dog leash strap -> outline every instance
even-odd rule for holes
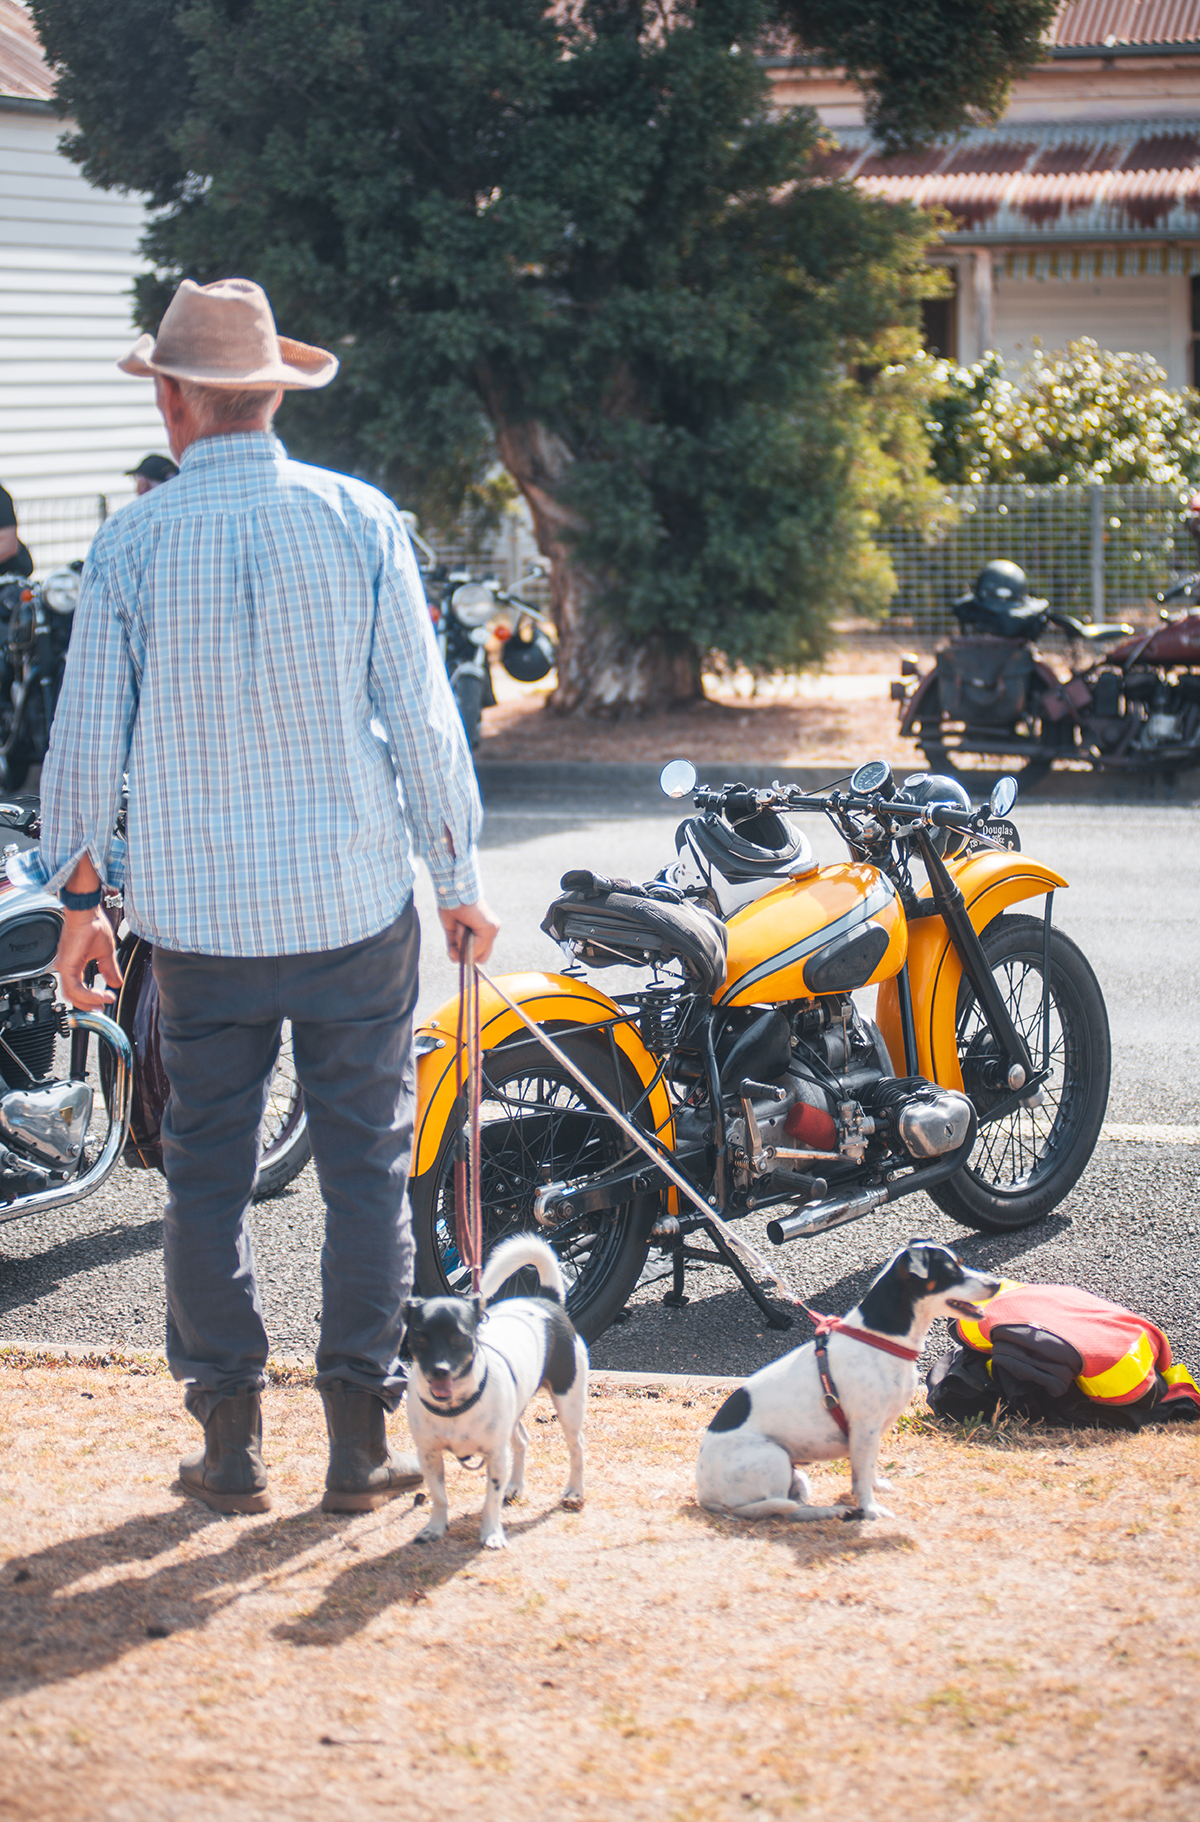
[[[824,1406],[834,1420],[844,1436],[849,1436],[849,1425],[839,1399],[828,1363],[827,1338],[835,1319],[823,1318],[823,1322],[829,1326],[819,1329],[814,1343],[817,1366],[822,1389]]]
[[[472,1290],[479,1294],[482,1258],[482,1231],[480,1161],[480,1072],[481,1064],[479,978],[473,959],[474,935],[469,929],[462,938],[460,951],[456,1062],[456,1100],[460,1113],[454,1168],[456,1236],[460,1258],[471,1270]],[[467,1102],[466,1119],[461,1118],[464,1089]]]

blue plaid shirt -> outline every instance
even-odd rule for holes
[[[87,563],[42,786],[42,882],[58,888],[86,851],[103,881],[123,887],[128,924],[156,946],[196,953],[253,956],[321,951],[363,940],[394,922],[413,892],[413,844],[428,865],[440,905],[470,903],[482,896],[475,850],[483,817],[466,740],[437,647],[407,532],[391,502],[365,483],[291,461],[273,434],[243,433],[204,438],[185,451],[178,477],[121,510],[97,534]],[[128,839],[124,849],[113,832],[124,772],[129,771]]]

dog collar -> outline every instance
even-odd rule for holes
[[[845,1323],[840,1317],[820,1316],[814,1312],[818,1336],[823,1337],[830,1332],[836,1332],[899,1358],[916,1362],[920,1351],[892,1341],[869,1330],[856,1328]]]
[[[421,1395],[420,1401],[426,1410],[437,1416],[457,1416],[471,1410],[480,1400],[488,1382],[488,1366],[485,1360],[483,1378],[473,1394],[458,1405],[435,1403],[431,1403]]]

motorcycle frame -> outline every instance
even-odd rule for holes
[[[0,1223],[80,1201],[98,1189],[111,1173],[122,1154],[127,1138],[133,1095],[134,1064],[132,1048],[125,1034],[115,1022],[102,1013],[81,1010],[67,1014],[65,1023],[72,1034],[72,1076],[80,1039],[85,1047],[88,1035],[93,1033],[115,1053],[113,1099],[106,1142],[98,1159],[86,1173],[54,1188],[33,1192],[0,1206]]]
[[[1006,850],[972,854],[948,865],[938,856],[931,831],[915,824],[913,833],[929,878],[917,894],[907,894],[908,958],[899,973],[880,985],[876,1017],[893,1060],[945,1087],[964,1092],[956,1041],[957,999],[964,973],[971,981],[981,1008],[1005,1059],[1025,1076],[1011,1103],[1035,1091],[1043,1078],[1002,1002],[982,949],[981,933],[1008,905],[1046,894],[1046,947],[1053,891],[1068,882],[1044,864]],[[497,983],[534,1023],[551,1026],[560,1047],[574,1035],[607,1033],[609,1045],[627,1057],[642,1084],[651,1140],[667,1163],[675,1162],[673,1107],[663,1079],[663,1064],[642,1041],[633,1013],[587,982],[567,974],[502,976]],[[654,1192],[658,1198],[657,1222],[674,1257],[673,1300],[682,1298],[684,1259],[703,1259],[730,1266],[773,1327],[789,1326],[765,1299],[718,1229],[699,1212],[688,1210],[668,1175],[646,1162],[604,1174],[594,1188],[624,1200]],[[419,1179],[435,1167],[447,1126],[466,1116],[457,1103],[457,995],[417,1029],[417,1103],[412,1176]],[[889,1178],[888,1182],[810,1204],[768,1230],[776,1244],[859,1219],[883,1204],[938,1182],[965,1165],[977,1133],[974,1119],[967,1139],[951,1157]],[[703,1191],[716,1213],[726,1206],[724,1112],[709,1013],[705,1020],[705,1074],[714,1111],[712,1141],[716,1155],[712,1178]],[[485,1053],[526,1027],[488,983],[481,990],[481,1051]],[[686,1245],[686,1235],[703,1229],[718,1250],[712,1255]],[[1002,1102],[990,1117],[999,1117],[1009,1106]]]

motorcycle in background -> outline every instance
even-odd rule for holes
[[[487,648],[493,637],[501,643],[501,664],[508,674],[522,683],[541,682],[555,665],[556,645],[551,622],[518,592],[546,575],[544,566],[539,562],[511,589],[502,588],[497,579],[474,580],[468,570],[448,570],[421,534],[415,513],[403,512],[402,516],[419,557],[426,594],[439,646],[472,750],[479,741],[482,709],[496,705]]]
[[[0,790],[19,791],[31,767],[42,762],[48,748],[50,726],[57,706],[80,587],[78,566],[54,570],[41,581],[10,575],[0,576]]]
[[[122,1156],[131,1167],[163,1170],[160,1128],[169,1090],[159,1048],[157,991],[151,967],[152,947],[127,930],[121,935],[120,895],[109,893],[105,906],[118,932],[118,956],[125,979],[112,1013],[74,1010],[61,1003],[53,966],[63,920],[58,897],[20,880],[20,843],[14,840],[4,852],[14,878],[0,877],[0,1223],[77,1202],[98,1191]],[[311,1154],[302,1099],[291,1058],[288,1027],[269,1089],[255,1199],[274,1194],[300,1173]],[[0,803],[0,828],[33,843],[39,834],[37,803]],[[92,1038],[96,1039],[95,1078],[89,1065]]]
[[[890,694],[900,704],[901,733],[915,739],[931,769],[969,781],[987,770],[1008,769],[1029,789],[1044,779],[1055,763],[1082,762],[1097,770],[1172,776],[1200,763],[1200,612],[1160,613],[1164,624],[1139,634],[1129,625],[1092,625],[1051,609],[1047,601],[1031,598],[1024,573],[1015,564],[995,560],[983,568],[971,593],[952,604],[961,631],[937,651],[933,667],[923,673],[916,659],[905,658]],[[1049,625],[1059,628],[1073,644],[1070,676],[1064,680],[1034,645]],[[1196,598],[1200,585],[1200,571],[1156,597],[1160,603]],[[1190,505],[1189,529],[1200,524],[1199,495]],[[1108,648],[1078,663],[1079,647]]]

